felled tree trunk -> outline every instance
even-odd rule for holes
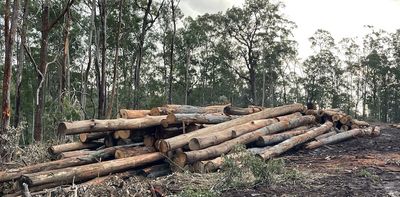
[[[80,150],[64,152],[60,153],[57,157],[57,159],[62,159],[74,157],[82,156],[94,153],[95,152],[97,151],[91,151],[88,149],[83,149],[85,150]]]
[[[314,138],[317,140],[324,138],[329,137],[333,135],[336,135],[338,133],[335,131],[331,131],[329,132],[316,137]]]
[[[263,119],[280,116],[301,111],[303,110],[303,105],[299,104],[288,105],[279,107],[266,109],[260,112],[248,115],[229,121],[212,126],[195,131],[190,133],[184,134],[171,138],[165,140],[161,140],[159,144],[160,145],[159,150],[163,152],[167,152],[167,151],[182,147],[187,144],[191,138],[199,136],[217,132],[231,127],[243,124],[255,120]]]
[[[286,119],[281,117],[279,118],[275,118],[259,120],[252,121],[247,123],[229,128],[216,133],[212,135],[208,135],[196,137],[191,139],[189,142],[189,146],[190,150],[198,150],[215,145],[219,144],[223,142],[244,134],[261,128],[277,122],[281,119],[282,120]],[[293,118],[301,116],[301,114],[299,113],[293,113],[295,114],[288,115],[288,117]],[[235,132],[235,136],[231,133]]]
[[[279,155],[283,153],[297,145],[302,144],[330,130],[333,126],[332,122],[326,122],[321,126],[313,129],[303,134],[296,136],[295,136],[267,149],[267,150],[257,155],[266,160]]]
[[[193,151],[186,152],[178,154],[174,160],[178,165],[183,166],[188,163],[193,163],[197,161],[204,160],[217,157],[221,155],[229,152],[235,145],[240,144],[247,144],[252,142],[256,140],[260,136],[271,134],[305,125],[309,124],[315,121],[315,116],[304,116],[288,121],[284,121],[276,123],[270,125],[252,132],[243,135],[215,146],[209,147],[205,149]]]
[[[49,153],[54,155],[58,154],[62,152],[72,151],[84,149],[94,149],[104,145],[103,143],[95,142],[84,143],[78,142],[71,142],[73,143],[69,143],[52,146],[48,148]]]
[[[80,133],[79,136],[80,141],[83,143],[88,142],[99,139],[106,137],[109,134],[107,133]]]
[[[352,119],[351,121],[351,125],[352,129],[353,127],[357,128],[362,127],[368,127],[371,125],[367,122],[365,121],[355,120],[357,119]]]
[[[361,129],[355,129],[344,132],[314,141],[311,142],[307,144],[305,148],[308,149],[314,149],[322,146],[336,143],[342,141],[360,136],[364,136],[371,135],[376,136],[380,134],[380,133],[379,129],[377,129],[370,127],[371,128]]]
[[[144,176],[148,178],[154,178],[167,175],[171,173],[171,171],[170,167],[168,163],[164,163],[162,164],[156,165],[144,168],[140,170],[139,170],[138,174]]]
[[[135,147],[126,147],[118,148],[115,152],[115,158],[120,159],[120,158],[124,158],[141,155],[151,153],[156,152],[155,148],[153,147],[148,147],[139,146]]]
[[[263,110],[263,109],[264,108],[255,106],[244,108],[236,107],[229,105],[225,107],[223,111],[224,111],[224,114],[229,115],[248,115],[254,113],[259,112]]]
[[[221,105],[202,107],[186,105],[167,105],[163,107],[160,107],[152,108],[150,112],[150,115],[155,116],[171,114],[196,114],[215,113],[223,113],[224,107],[227,105]]]
[[[180,124],[184,123],[185,124],[195,123],[202,124],[217,124],[238,118],[238,116],[227,116],[223,114],[219,113],[215,113],[211,114],[171,114],[167,115],[166,122],[161,123],[164,127],[168,127],[169,125],[176,124]]]
[[[204,167],[204,172],[212,172],[216,171],[221,168],[221,167],[223,164],[223,158],[221,157],[217,157],[217,158],[210,160],[208,160]]]
[[[150,114],[150,110],[132,110],[124,109],[120,109],[119,114],[120,118],[129,119],[141,118],[146,116]]]
[[[294,129],[294,130],[276,134],[263,136],[258,137],[257,142],[256,141],[257,146],[265,146],[275,144],[283,141],[295,136],[306,133],[308,129]]]
[[[29,174],[24,174],[21,178],[20,183],[26,182],[30,186],[34,186],[46,184],[51,183],[58,183],[58,185],[71,183],[73,181],[80,182],[78,181],[87,180],[99,176],[103,176],[108,174],[117,172],[137,167],[153,162],[158,161],[164,158],[163,154],[156,152],[158,153],[151,153],[137,156],[118,159],[92,164],[61,169],[40,172]]]
[[[71,135],[76,134],[82,133],[101,132],[121,130],[127,130],[147,128],[149,127],[161,125],[161,121],[167,117],[165,116],[145,116],[147,117],[132,119],[121,119],[123,118],[118,119],[102,120],[95,119],[70,122],[63,122],[59,124],[58,129],[59,134]]]
[[[16,169],[12,169],[0,172],[0,182],[18,179],[22,174],[35,173],[35,172],[52,170],[65,168],[73,166],[77,166],[82,165],[93,163],[114,157],[115,152],[118,147],[111,147],[107,148],[79,157],[74,157],[58,160],[48,162],[24,167]]]

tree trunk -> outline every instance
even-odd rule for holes
[[[185,67],[185,91],[184,104],[187,105],[188,103],[189,86],[189,69],[191,62],[190,64],[191,60],[190,62],[191,56],[191,52],[189,48],[187,50],[187,57]]]
[[[87,143],[75,142],[71,142],[73,143],[69,143],[57,145],[51,146],[48,150],[50,154],[55,155],[64,152],[79,150],[84,149],[94,149],[102,146],[103,144],[104,143],[94,142]]]
[[[166,105],[163,107],[156,107],[151,109],[150,114],[152,116],[164,115],[173,114],[197,114],[216,113],[223,113],[226,106],[227,105],[216,105],[212,106],[202,107],[187,105]]]
[[[217,124],[235,119],[241,116],[227,116],[223,114],[215,113],[212,114],[171,114],[167,115],[166,121],[163,121],[163,125],[164,127],[168,127],[168,125],[181,124],[189,124],[193,123],[204,124]]]
[[[313,123],[315,120],[315,116],[304,116],[288,121],[284,121],[276,123],[238,137],[215,146],[209,147],[205,149],[193,151],[186,152],[178,154],[177,155],[174,161],[178,164],[176,165],[184,166],[184,164],[191,163],[202,160],[206,160],[212,158],[218,157],[229,152],[233,148],[238,144],[247,144],[256,141],[259,136],[276,133],[282,131]]]
[[[162,164],[156,165],[149,167],[144,168],[140,170],[139,170],[138,174],[144,176],[148,178],[154,178],[162,176],[165,176],[171,173],[170,167],[168,163],[164,163]]]
[[[78,166],[92,163],[96,163],[96,162],[114,157],[115,152],[117,149],[122,147],[109,147],[111,148],[106,148],[98,151],[94,151],[93,153],[79,157],[75,157],[58,160],[33,165],[20,168],[3,171],[0,171],[0,182],[8,181],[18,179],[21,175],[33,173],[38,172],[43,172],[51,170],[67,168],[67,167]]]
[[[223,164],[223,158],[221,157],[217,157],[217,158],[210,160],[208,160],[204,167],[204,171],[208,173],[209,172],[213,172],[219,169]]]
[[[180,135],[175,137],[160,141],[160,145],[159,150],[165,153],[165,152],[179,148],[189,143],[190,139],[198,136],[216,132],[225,129],[235,126],[247,123],[254,120],[263,119],[269,118],[296,112],[303,110],[303,105],[299,104],[294,104],[273,108],[263,110],[263,111],[248,115],[226,122],[222,123],[209,127],[205,128],[189,133]]]
[[[333,135],[336,135],[338,133],[336,131],[333,131],[326,133],[319,136],[315,137],[316,140],[319,140],[324,138],[329,137]]]
[[[171,0],[172,21],[173,25],[173,32],[171,37],[170,52],[170,63],[168,83],[169,87],[168,96],[168,103],[171,104],[172,104],[172,85],[173,79],[174,61],[174,47],[175,43],[176,25],[176,19],[175,12],[176,8],[174,4],[174,0]]]
[[[60,153],[57,157],[58,160],[63,159],[74,157],[80,157],[91,154],[95,153],[97,151],[92,151],[88,149],[81,149],[83,150],[79,150],[64,152]]]
[[[164,157],[160,152],[153,153],[147,154],[131,157],[102,162],[99,163],[80,166],[48,171],[41,172],[29,174],[24,174],[21,178],[21,182],[25,182],[30,186],[34,186],[46,184],[51,183],[67,184],[73,181],[77,182],[90,179],[99,176],[103,176],[112,173],[114,173],[140,166],[153,162],[158,161],[163,159]]]
[[[223,142],[239,136],[256,130],[274,123],[278,122],[279,120],[275,118],[270,118],[272,119],[255,120],[241,125],[234,126],[224,130],[219,131],[213,135],[209,135],[201,136],[193,138],[189,141],[189,146],[190,150],[198,150],[202,149],[219,144]],[[301,116],[300,112],[295,114],[287,115],[293,118],[295,118]],[[238,135],[237,136],[233,136],[233,132]]]
[[[368,136],[366,135],[378,136],[380,133],[379,129],[374,129],[376,128],[368,127],[370,128],[362,129],[355,129],[340,133],[324,138],[313,141],[307,144],[305,148],[308,149],[313,149],[326,145],[337,143],[348,139],[353,138],[360,136]]]
[[[291,138],[291,137],[306,133],[309,130],[307,129],[297,129],[297,128],[290,131],[288,131],[281,133],[271,135],[261,136],[257,139],[257,143],[256,141],[257,146],[266,146],[276,144]]]
[[[17,70],[16,81],[15,104],[15,106],[14,127],[18,127],[20,120],[21,97],[21,92],[22,74],[24,65],[25,57],[24,46],[26,46],[26,37],[27,23],[27,19],[29,12],[29,0],[25,0],[24,2],[23,13],[22,24],[20,36],[21,38],[19,53],[19,57]]]
[[[101,118],[105,117],[106,109],[106,99],[107,95],[106,90],[106,64],[107,36],[107,31],[106,33],[107,25],[107,13],[106,4],[107,4],[106,0],[100,0],[99,6],[101,22],[101,36],[100,34],[101,42],[101,69],[100,80],[99,97],[98,110],[99,112],[98,117]]]
[[[150,153],[156,152],[155,148],[153,147],[148,147],[138,146],[136,147],[130,147],[118,148],[115,152],[115,158],[119,159],[121,158],[125,158],[135,156],[137,156]]]
[[[255,106],[244,108],[236,107],[229,105],[225,107],[224,110],[223,110],[226,115],[246,115],[262,111],[263,109],[263,107],[259,107]]]
[[[118,25],[116,37],[117,37],[116,44],[115,59],[114,63],[113,74],[112,91],[110,100],[108,106],[106,114],[106,116],[109,120],[110,116],[111,118],[113,106],[114,105],[114,101],[116,94],[117,79],[118,75],[117,72],[117,68],[119,61],[119,53],[120,41],[120,37],[122,18],[122,8],[123,0],[119,0],[119,5],[118,24]]]
[[[64,112],[64,97],[66,96],[67,90],[67,83],[69,64],[69,37],[70,31],[69,33],[70,23],[70,12],[69,7],[67,11],[65,14],[64,39],[64,46],[63,61],[61,65],[60,81],[59,94],[59,98],[60,110],[63,115]]]
[[[63,122],[59,124],[58,129],[59,134],[71,135],[75,134],[93,132],[102,132],[120,130],[124,130],[139,129],[146,128],[154,126],[158,126],[161,125],[161,121],[167,117],[165,116],[148,116],[143,118],[131,119],[121,119],[99,120],[95,119],[70,122]]]
[[[311,130],[305,133],[291,138],[286,140],[279,144],[272,147],[271,147],[262,153],[261,153],[257,155],[266,160],[270,159],[279,155],[300,144],[302,144],[318,136],[323,134],[331,129],[333,125],[332,122],[326,122],[321,126]]]
[[[141,118],[146,116],[150,114],[150,110],[132,110],[124,109],[120,109],[119,114],[121,118],[130,119]]]
[[[91,141],[100,139],[106,137],[108,134],[108,132],[104,133],[81,133],[79,134],[79,138],[82,143],[89,142]]]

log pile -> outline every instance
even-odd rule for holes
[[[62,185],[76,183],[86,185],[94,184],[112,174],[120,174],[124,173],[132,175],[133,168],[140,175],[151,177],[166,175],[172,171],[186,169],[196,172],[210,172],[218,170],[223,164],[223,155],[228,153],[239,144],[245,145],[250,152],[266,160],[276,157],[294,148],[312,149],[356,137],[379,135],[379,128],[371,127],[367,122],[356,120],[337,109],[313,110],[306,110],[302,104],[292,104],[271,108],[265,108],[254,106],[244,108],[234,107],[230,105],[219,105],[204,107],[181,105],[168,105],[147,110],[133,110],[121,109],[117,119],[98,120],[94,119],[60,123],[58,129],[59,135],[76,135],[79,141],[49,147],[49,153],[54,156],[57,160],[4,171],[0,171],[0,182],[13,181],[18,183],[11,191],[4,191],[0,195],[11,196],[18,196],[26,190],[37,191]]]

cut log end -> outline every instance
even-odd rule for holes
[[[88,138],[87,136],[89,135],[86,133],[81,133],[80,135],[79,133],[79,138],[81,142],[86,142]]]
[[[160,111],[156,106],[154,109],[153,107],[150,111],[149,115],[153,116],[157,116],[161,115]]]
[[[166,153],[171,150],[171,147],[170,147],[169,143],[164,140],[160,140],[158,150],[164,153]]]
[[[64,135],[66,130],[67,130],[67,125],[65,125],[69,123],[66,122],[63,122],[59,123],[58,127],[57,131],[58,129],[58,134],[60,135]]]
[[[184,167],[188,162],[186,161],[188,161],[187,156],[184,152],[179,152],[179,154],[178,152],[173,160],[175,164],[176,165],[180,167]]]
[[[119,138],[124,139],[129,139],[131,135],[131,131],[129,130],[119,130],[115,132],[118,134],[116,134]]]
[[[189,149],[192,150],[200,150],[201,148],[199,140],[196,138],[194,138],[190,140],[189,143]]]

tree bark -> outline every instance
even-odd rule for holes
[[[224,107],[226,107],[226,105],[216,105],[212,106],[202,107],[187,105],[165,105],[164,107],[160,107],[152,108],[150,112],[151,117],[152,116],[164,115],[173,114],[196,114],[215,113],[223,113],[224,111]]]
[[[311,130],[305,133],[291,138],[286,140],[279,144],[272,147],[271,147],[262,153],[261,153],[257,155],[266,160],[270,159],[279,155],[300,144],[302,144],[318,136],[323,134],[331,129],[333,125],[332,122],[326,122],[321,126]]]
[[[84,149],[94,149],[99,147],[103,145],[103,143],[95,142],[86,143],[76,142],[71,142],[73,143],[69,143],[57,145],[52,146],[48,148],[49,153],[55,155],[64,152],[79,150]]]
[[[58,161],[60,159],[64,159],[74,157],[80,157],[91,154],[95,153],[97,151],[92,151],[88,149],[81,149],[83,150],[79,150],[64,152],[60,153],[57,157]]]
[[[165,116],[148,116],[143,118],[131,119],[121,119],[99,120],[95,119],[70,122],[63,122],[59,124],[58,129],[59,134],[71,135],[76,134],[83,133],[98,132],[102,132],[120,130],[124,130],[139,129],[146,128],[154,126],[158,126],[161,125],[161,121],[167,117]]]
[[[186,152],[178,154],[174,160],[178,165],[183,166],[188,163],[193,163],[197,161],[204,160],[221,156],[221,155],[229,152],[235,145],[240,144],[247,144],[256,141],[259,136],[276,133],[282,131],[313,123],[315,120],[315,116],[304,116],[288,121],[284,121],[276,123],[238,137],[215,146],[209,147],[205,149]]]
[[[60,79],[59,96],[59,102],[62,115],[64,111],[64,97],[65,97],[68,90],[67,86],[68,82],[67,82],[69,66],[69,46],[70,44],[69,37],[70,31],[69,33],[70,23],[70,10],[68,7],[67,10],[65,14],[64,15],[65,19],[64,34],[64,46],[63,57],[63,61],[61,65]]]
[[[82,143],[89,142],[91,141],[100,139],[106,137],[108,135],[108,131],[107,133],[81,133],[79,134],[79,138]]]
[[[173,25],[173,31],[171,36],[170,53],[170,63],[168,83],[169,87],[168,96],[168,103],[171,104],[172,104],[172,85],[173,79],[174,61],[174,47],[175,43],[176,27],[176,16],[175,12],[176,8],[174,4],[174,0],[171,0],[172,21]]]
[[[149,167],[144,168],[140,170],[139,170],[138,174],[144,176],[148,178],[154,178],[167,175],[171,173],[170,167],[168,163],[164,163],[162,164],[156,165]]]
[[[282,115],[298,112],[303,110],[303,105],[299,104],[288,105],[274,108],[264,109],[263,111],[248,115],[226,122],[222,123],[209,127],[198,130],[190,133],[184,134],[171,138],[165,140],[161,140],[159,146],[160,144],[159,150],[165,153],[167,151],[182,147],[187,144],[191,138],[211,133],[239,125],[255,120],[268,118],[275,117]]]
[[[164,120],[163,125],[164,127],[168,127],[168,125],[181,124],[189,124],[193,123],[204,124],[217,124],[235,119],[241,116],[227,116],[223,114],[214,113],[212,114],[171,114],[167,115],[166,122]]]
[[[368,127],[370,128],[362,129],[355,129],[340,133],[324,138],[313,141],[307,144],[305,148],[308,149],[313,149],[326,145],[337,143],[348,139],[353,138],[360,136],[367,136],[369,135],[374,136],[378,136],[380,133],[379,129],[376,129],[372,127]]]
[[[29,12],[29,0],[25,0],[24,2],[23,13],[22,24],[20,36],[21,40],[20,45],[17,71],[16,80],[15,102],[15,104],[14,127],[17,128],[20,122],[20,118],[21,98],[21,94],[22,74],[24,65],[25,57],[24,47],[26,46],[26,37],[27,23],[27,19]]]
[[[266,119],[253,121],[240,125],[236,126],[223,130],[220,131],[214,134],[210,135],[201,136],[193,138],[189,141],[189,146],[190,150],[198,150],[202,149],[219,144],[223,142],[239,136],[256,130],[274,123],[278,122],[279,120],[275,118],[270,118],[272,119]],[[295,118],[301,116],[300,112],[295,114],[287,115],[293,118]],[[238,136],[233,136],[233,135],[234,130],[236,135]]]
[[[90,179],[99,176],[103,176],[112,173],[118,172],[147,164],[153,162],[158,161],[163,159],[164,157],[160,152],[153,153],[147,154],[131,157],[102,162],[99,163],[67,168],[57,170],[53,170],[35,173],[29,174],[24,174],[21,178],[21,182],[25,182],[30,186],[34,186],[52,183],[67,184],[76,181],[76,182]]]

